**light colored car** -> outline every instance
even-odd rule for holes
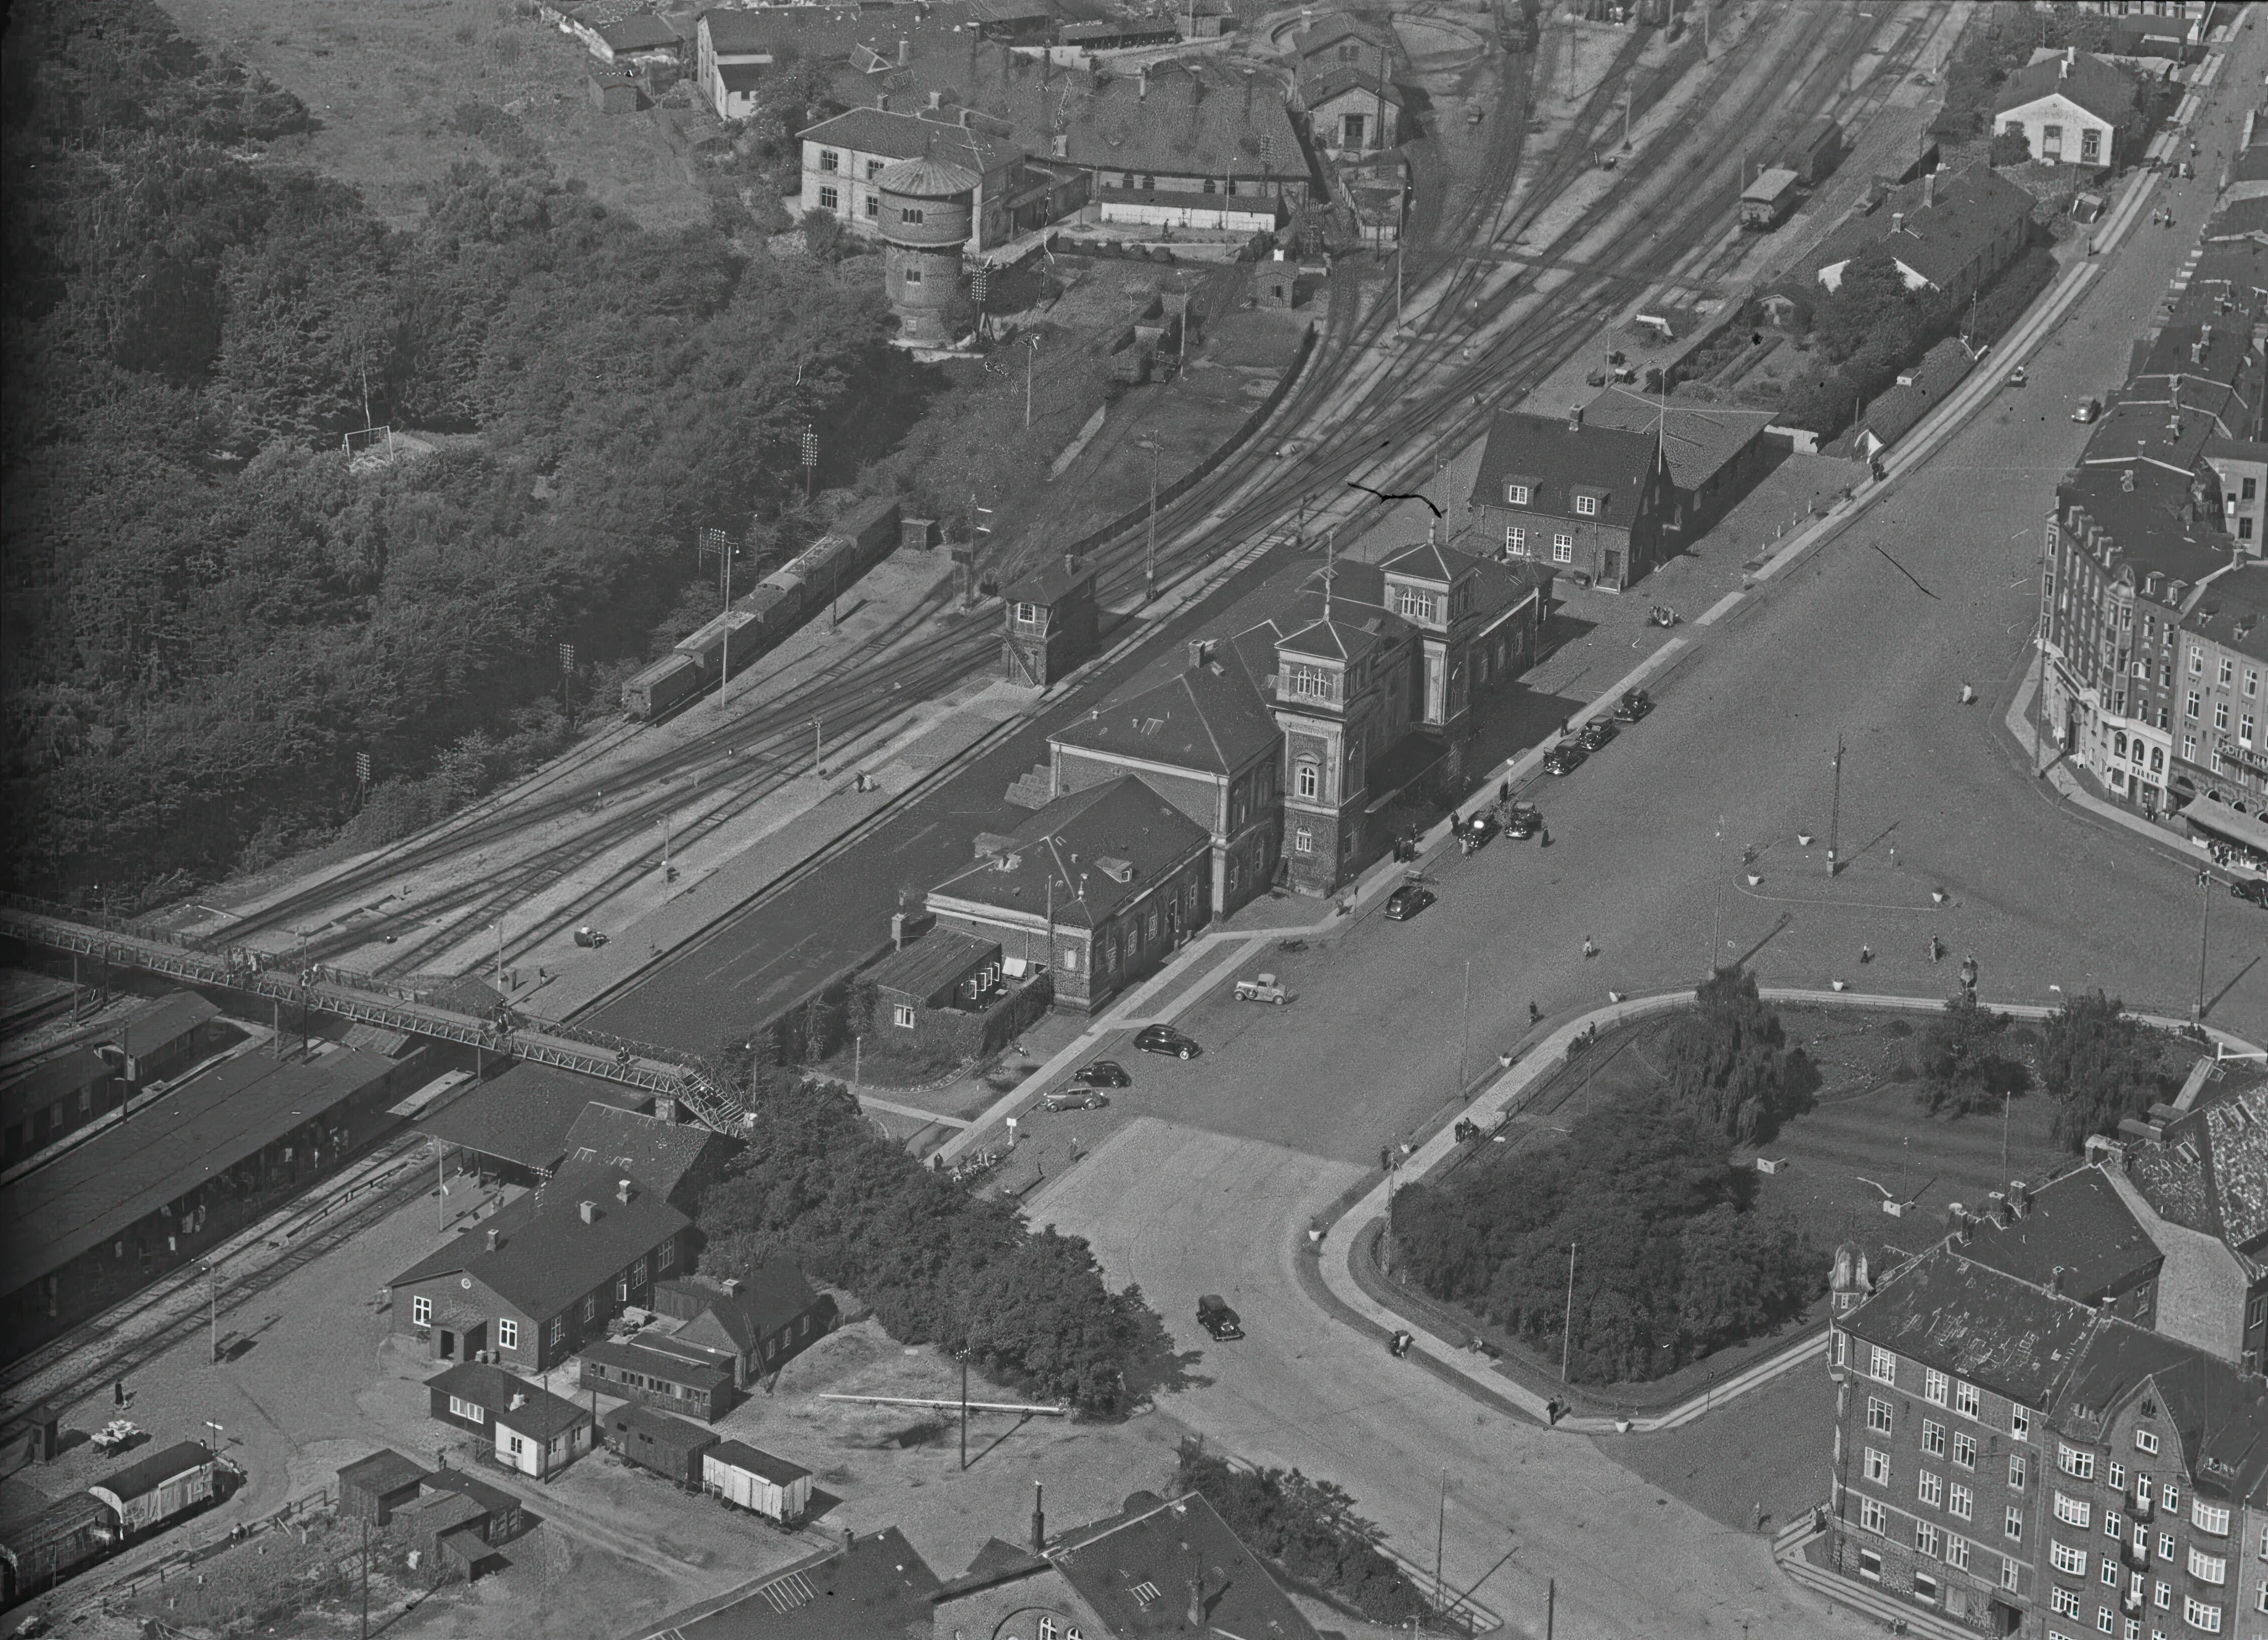
[[[1283,1005],[1292,1001],[1292,996],[1274,974],[1263,972],[1252,978],[1240,978],[1234,985],[1234,997],[1240,1000]]]

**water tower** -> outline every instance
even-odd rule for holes
[[[883,170],[874,180],[880,197],[878,230],[885,244],[886,295],[900,323],[901,340],[929,346],[946,346],[955,340],[947,311],[958,291],[964,248],[973,233],[974,195],[982,178],[964,166],[925,157],[898,162]]]

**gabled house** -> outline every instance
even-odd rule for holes
[[[570,1127],[564,1139],[564,1163],[592,1164],[611,1173],[625,1176],[689,1214],[703,1190],[717,1177],[733,1144],[700,1123],[674,1122],[611,1105],[589,1101]]]
[[[1977,164],[1953,176],[1933,171],[1912,183],[1893,189],[1870,210],[1845,219],[1804,261],[1814,283],[1830,291],[1839,288],[1843,270],[1853,258],[1868,250],[1884,248],[1896,261],[1908,290],[1932,289],[1957,308],[1998,276],[2030,242],[2033,196],[1985,165]]]
[[[745,1390],[762,1378],[777,1371],[831,1331],[839,1316],[834,1298],[814,1291],[799,1268],[788,1260],[777,1258],[766,1261],[746,1278],[692,1276],[657,1283],[652,1305],[661,1314],[682,1321],[673,1337],[681,1342],[730,1355],[735,1363],[735,1387]]]
[[[571,1164],[398,1276],[390,1283],[393,1328],[420,1339],[435,1360],[489,1360],[519,1371],[541,1372],[560,1364],[586,1339],[605,1337],[608,1324],[627,1304],[644,1304],[655,1282],[676,1276],[685,1268],[690,1221],[659,1195],[614,1170],[594,1163]]]
[[[511,1469],[545,1479],[591,1448],[594,1424],[591,1411],[501,1367],[466,1360],[426,1380],[433,1418],[469,1431],[491,1443],[495,1457]]]
[[[1143,782],[1129,776],[1058,798],[1008,835],[979,837],[977,862],[933,887],[926,905],[941,926],[998,942],[1007,954],[1051,968],[1055,1000],[1073,1010],[1092,1011],[1155,969],[1211,916],[1208,833]]]
[[[1775,454],[1764,436],[1773,413],[1670,396],[1654,398],[1620,386],[1609,386],[1583,408],[1587,425],[1659,436],[1668,467],[1672,504],[1665,512],[1662,527],[1684,545],[1696,541],[1727,513],[1772,467]]]
[[[2042,58],[2009,77],[1994,105],[1993,129],[2026,137],[2034,162],[2109,169],[2127,157],[2116,152],[2118,128],[2136,112],[2139,84],[2124,69],[2102,58],[2068,48],[2063,54]]]
[[[1682,544],[1665,532],[1676,504],[1665,441],[1660,434],[1591,426],[1580,407],[1563,420],[1520,412],[1500,413],[1492,422],[1470,502],[1486,539],[1499,543],[1506,559],[1535,563],[1612,592],[1626,589]]]

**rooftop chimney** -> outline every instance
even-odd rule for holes
[[[2047,1289],[2051,1293],[2059,1295],[2063,1293],[2066,1267],[2058,1264],[2053,1267],[2049,1275],[2046,1283]]]
[[[1063,566],[1067,576],[1076,577],[1079,572],[1079,563],[1075,555],[1066,552],[1063,556]]]
[[[632,1201],[633,1187],[631,1179],[625,1177],[618,1180],[617,1189],[617,1199],[621,1203],[627,1204]]]
[[[594,1223],[597,1217],[598,1205],[595,1201],[585,1199],[579,1202],[579,1210],[582,1222],[587,1224]]]
[[[2067,46],[2058,77],[2067,77],[2075,66],[2076,52],[2075,46]]]
[[[1052,135],[1050,144],[1051,157],[1060,159],[1068,158],[1068,138],[1066,133],[1058,132]]]
[[[1189,666],[1191,670],[1201,668],[1211,659],[1213,650],[1212,640],[1199,638],[1194,638],[1188,641],[1188,653]]]
[[[1893,211],[1891,220],[1891,232],[1895,234],[1904,232],[1904,211]]]
[[[525,1393],[516,1390],[511,1394],[507,1410],[518,1410],[526,1405],[526,1398]]]
[[[1922,202],[1926,208],[1934,207],[1934,190],[1937,173],[1933,171],[1925,174],[1923,180],[1924,190]]]
[[[911,54],[909,39],[902,36],[898,43],[897,63],[901,66],[908,65],[910,62]]]
[[[1043,1486],[1035,1481],[1034,1507],[1031,1519],[1031,1548],[1035,1555],[1043,1554],[1046,1538],[1043,1508]]]
[[[1988,1216],[1996,1225],[2006,1227],[2011,1221],[2006,1193],[1996,1190],[1989,1194]]]
[[[500,1245],[499,1232],[494,1227],[486,1231],[485,1240],[486,1250],[490,1252],[497,1251]]]
[[[905,913],[898,912],[892,915],[890,923],[892,947],[894,951],[902,950],[905,943]]]
[[[1582,407],[1577,405],[1569,411],[1567,421],[1567,430],[1572,432],[1580,432],[1583,427],[1584,411]]]
[[[886,91],[878,93],[876,99],[876,107],[879,112],[889,112],[890,94]]]
[[[2025,1180],[2012,1180],[2009,1188],[2009,1200],[2014,1217],[2020,1219],[2025,1217],[2028,1212],[2031,1193],[2030,1188]]]
[[[942,91],[932,89],[928,93],[927,107],[932,110],[939,110],[942,106]]]

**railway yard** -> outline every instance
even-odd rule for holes
[[[1252,1375],[1279,1369],[1309,1411],[1329,1399],[1322,1365],[1266,1329],[1289,1311],[1273,1283],[1330,1221],[1503,1070],[1596,1000],[1529,986],[1528,1031],[1474,1034],[1471,963],[1461,1019],[1431,1018],[1422,1056],[1456,1041],[1454,1088],[1382,1092],[1327,1137],[1307,1132],[1302,1078],[1327,1075],[1303,1007],[1248,1009],[1284,1072],[1222,1116],[1248,1019],[1214,992],[1274,955],[1292,1004],[1405,933],[1373,917],[1390,871],[1356,873],[1332,901],[1260,894],[1116,1007],[1040,1018],[1014,1043],[912,1087],[875,1087],[853,1048],[828,1060],[886,1136],[1090,1240],[1116,1288],[1137,1269],[1181,1283],[1192,1252],[1128,1217],[1146,1159],[1165,1158],[1172,1213],[1193,1223],[1226,1190],[1252,1345],[1239,1364],[1152,1339],[1132,1419],[987,1413],[955,1454],[950,1403],[969,1383],[946,1340],[901,1346],[855,1292],[812,1279],[842,1317],[777,1356],[728,1325],[742,1280],[696,1291],[694,1195],[758,1119],[733,1066],[755,1034],[892,949],[919,896],[1029,817],[1012,787],[1049,760],[1049,739],[1271,580],[1350,561],[1377,565],[1420,538],[1498,557],[1473,495],[1484,444],[1504,411],[1560,417],[1611,380],[1673,364],[1695,342],[1640,313],[1706,329],[1749,301],[1924,151],[1947,65],[1974,6],[1713,0],[1704,29],[1631,26],[1547,8],[1519,50],[1520,7],[1411,6],[1403,43],[1427,104],[1399,254],[1354,246],[1308,260],[1310,335],[1291,368],[1249,366],[1256,427],[1082,547],[1101,615],[1095,652],[1045,688],[1003,678],[1004,583],[1057,560],[1083,499],[1053,490],[962,542],[887,497],[845,503],[829,530],[586,711],[574,749],[423,831],[363,855],[284,861],[139,920],[10,897],[0,926],[31,978],[0,990],[1,1080],[71,1057],[130,1090],[114,1111],[70,1087],[9,1152],[10,1212],[50,1189],[70,1228],[4,1296],[24,1327],[0,1363],[1,1539],[48,1544],[46,1569],[10,1549],[8,1633],[31,1614],[88,1637],[269,1631],[615,1637],[681,1628],[862,1536],[902,1525],[941,1570],[1019,1540],[1036,1482],[1062,1521],[1107,1516],[1134,1486],[1169,1490],[1183,1438],[1233,1440],[1253,1460],[1315,1464]],[[1729,1491],[1699,1476],[1707,1438],[1662,1435],[1622,1469],[1607,1438],[1537,1461],[1536,1484],[1660,1525],[1663,1558],[1575,1595],[1574,1539],[1537,1525],[1559,1581],[1523,1562],[1494,1586],[1557,1614],[1557,1633],[1858,1634],[1859,1620],[1803,1591],[1756,1582]],[[1540,747],[1629,679],[1664,684],[1692,652],[1609,592],[1562,581],[1534,668],[1494,690],[1470,773],[1541,797]],[[774,1521],[635,1469],[568,1341],[608,1335],[616,1347],[724,1374],[712,1430],[813,1500]],[[1806,449],[1660,571],[1653,595],[1737,604],[1783,532],[1850,506],[1868,467]],[[402,1269],[506,1283],[514,1237],[549,1211],[575,1237],[659,1216],[681,1228],[593,1255],[594,1284],[497,1325],[397,1287]],[[394,1563],[359,1587],[345,1467],[379,1448],[424,1475],[429,1574],[453,1554],[468,1575],[446,1591]],[[1123,1030],[1189,1015],[1220,1060],[1158,1063],[1162,1098],[1038,1116],[1031,1101]],[[1826,115],[1838,121],[1848,158],[1758,234],[1739,210],[1756,165]],[[1903,1121],[1874,1062],[1797,1148],[1815,1172],[1849,1171]],[[137,993],[210,998],[199,1062],[136,1101]],[[1654,1085],[1640,1030],[1499,1129],[1510,1144],[1551,1143],[1591,1082]],[[1365,1423],[1419,1448],[1443,1400],[1493,1442],[1500,1402],[1475,1414],[1437,1383],[1407,1397],[1353,1386]],[[491,1372],[524,1338],[544,1364],[484,1414],[431,1384],[435,1369]],[[1874,1197],[1800,1173],[1771,1187],[1832,1233],[1863,1233]],[[532,1401],[574,1444],[615,1445],[554,1472],[510,1433]],[[1505,1593],[1451,1601],[1437,1565],[1432,1597],[1473,1628],[1548,1634]],[[1082,432],[1116,473],[1173,401]],[[1736,1426],[1742,1488],[1778,1461],[1766,1410]],[[1981,1127],[1940,1146],[1971,1195],[1995,1179]],[[1303,1585],[1302,1616],[1363,1640],[1390,1631]],[[155,1454],[169,1475],[134,1477],[163,1507],[103,1493],[118,1464]],[[471,1112],[497,1074],[523,1079],[511,1131]],[[1672,966],[1609,951],[1613,1004]],[[991,1173],[995,1123],[1014,1111],[1041,1129]],[[1423,1582],[1405,1498],[1395,1500],[1388,1553]],[[2043,1107],[2025,1110],[2017,1162],[2052,1164]],[[114,1156],[125,1202],[93,1204],[81,1176]],[[1442,1470],[1441,1540],[1477,1556],[1480,1528],[1455,1524]],[[1782,1386],[1769,1402],[1816,1421],[1818,1395]],[[104,1301],[77,1307],[62,1286],[92,1270]],[[2258,984],[2240,968],[2220,995],[2249,1010]],[[1300,18],[1279,11],[1257,32],[1290,40]]]

